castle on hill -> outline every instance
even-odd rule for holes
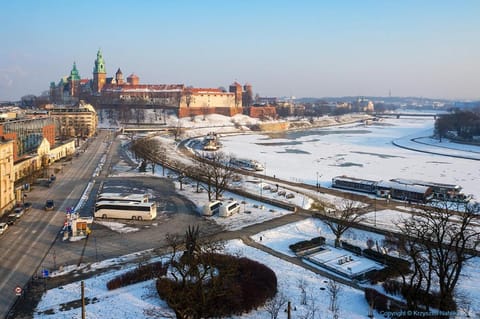
[[[74,104],[81,100],[85,100],[96,108],[101,109],[125,110],[142,108],[165,109],[175,110],[179,117],[210,114],[214,113],[229,116],[241,113],[248,114],[253,102],[252,86],[248,84],[242,85],[236,82],[230,85],[228,91],[217,88],[198,88],[187,86],[183,84],[141,84],[139,76],[133,73],[125,78],[120,68],[116,71],[115,76],[107,77],[106,64],[101,51],[98,50],[93,69],[93,79],[82,79],[74,61],[70,75],[63,77],[57,84],[51,81],[49,94],[50,102],[58,104]],[[265,117],[265,111],[272,112],[267,108],[260,113]],[[256,113],[259,113],[259,109],[255,109]],[[272,116],[276,115],[274,110]]]

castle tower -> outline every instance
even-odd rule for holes
[[[242,95],[242,106],[246,107],[247,106],[251,106],[253,103],[253,94],[252,85],[251,85],[248,83],[247,82],[244,86],[244,91]]]
[[[115,78],[117,86],[118,85],[122,85],[124,84],[123,79],[123,74],[121,70],[119,69],[121,68],[119,68],[116,73]]]
[[[76,67],[76,63],[74,61],[73,66],[68,79],[69,83],[69,92],[71,97],[78,97],[79,95],[80,81],[80,76],[78,71]]]
[[[229,92],[234,93],[235,95],[235,107],[242,107],[242,86],[238,82],[234,82],[229,88]]]
[[[131,85],[138,85],[139,83],[139,77],[133,73],[131,75],[127,77],[127,83]]]
[[[95,93],[99,93],[102,89],[106,82],[106,74],[105,63],[101,52],[99,48],[97,53],[97,57],[95,61],[93,72],[93,92]]]

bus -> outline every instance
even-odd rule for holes
[[[104,201],[130,202],[134,202],[145,203],[149,202],[149,195],[147,194],[139,194],[117,193],[100,193],[97,197],[97,202]]]
[[[213,201],[208,203],[203,206],[202,213],[205,216],[211,216],[214,214],[219,213],[219,211],[223,203],[217,200],[218,201]]]
[[[227,217],[239,212],[240,210],[240,204],[236,201],[232,201],[220,207],[219,216],[222,217]]]
[[[156,202],[130,202],[108,201],[100,201],[96,203],[94,217],[103,219],[110,218],[126,219],[137,220],[152,220],[156,218],[157,214],[157,209]]]

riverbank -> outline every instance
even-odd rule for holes
[[[259,133],[269,133],[295,131],[334,126],[359,122],[363,122],[373,118],[372,116],[364,113],[357,113],[338,116],[325,116],[307,119],[289,118],[276,121],[263,121],[240,114],[230,117],[214,114],[203,117],[198,117],[191,119],[172,119],[172,124],[182,128],[182,138],[188,138],[201,136],[213,132],[220,134],[236,134]]]

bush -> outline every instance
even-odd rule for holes
[[[365,297],[369,305],[373,306],[374,309],[381,313],[389,311],[394,312],[400,312],[406,309],[406,305],[395,300],[383,294],[372,288],[365,288]]]
[[[441,298],[438,292],[433,292],[427,293],[423,288],[417,291],[414,289],[409,289],[409,285],[402,285],[401,289],[401,293],[404,298],[406,298],[414,292],[415,294],[415,299],[419,301],[419,303],[423,305],[427,305],[433,308],[439,308],[441,304],[443,310],[453,311],[457,310],[456,302],[452,299],[441,302]]]
[[[384,268],[379,270],[375,270],[367,273],[366,276],[371,282],[373,284],[375,284],[379,282],[384,282],[391,278],[393,278],[397,277],[401,275],[406,275],[410,273],[410,269],[409,268],[405,268],[392,266],[387,266]]]
[[[216,254],[214,258],[214,265],[220,273],[212,280],[204,281],[201,285],[189,281],[183,288],[180,283],[168,278],[160,278],[157,282],[157,290],[161,298],[165,300],[174,311],[179,314],[188,314],[194,318],[228,317],[248,312],[261,306],[269,299],[274,297],[277,291],[277,279],[275,273],[267,266],[247,258],[240,258],[232,256]]]
[[[362,249],[359,247],[351,244],[347,242],[342,241],[341,244],[342,248],[351,252],[357,255],[361,255],[362,253]]]
[[[396,295],[400,295],[402,291],[402,283],[398,281],[394,280],[387,280],[381,285],[388,294]]]
[[[396,267],[401,269],[410,268],[410,262],[404,259],[391,256],[390,255],[381,253],[372,249],[364,249],[362,254],[366,257],[387,265]]]
[[[288,247],[294,252],[298,252],[304,250],[305,250],[319,246],[325,244],[325,237],[316,237],[309,240],[301,241],[291,245]]]
[[[166,274],[167,268],[162,262],[156,262],[149,264],[140,266],[133,270],[116,277],[108,282],[107,283],[107,289],[112,290],[133,284],[162,276]]]

